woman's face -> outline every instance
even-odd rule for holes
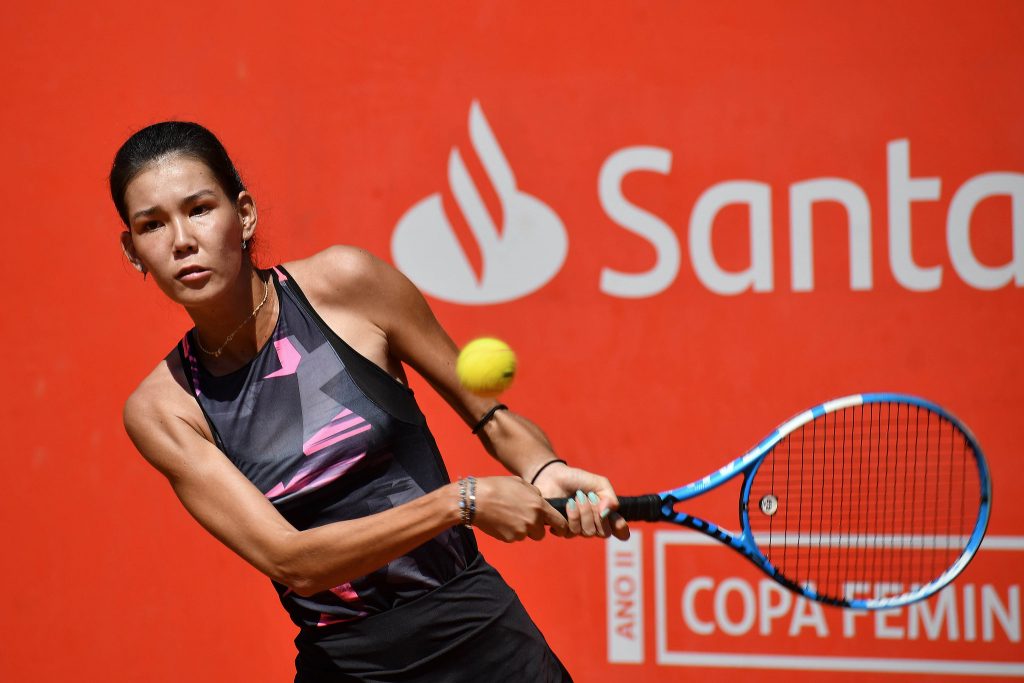
[[[230,200],[206,163],[189,156],[174,155],[151,163],[130,182],[125,192],[130,227],[122,234],[122,246],[133,265],[149,273],[169,298],[184,305],[199,304],[222,292],[237,280],[247,257],[241,247],[243,239],[250,239],[255,229],[256,213],[251,197],[243,191],[235,204]]]

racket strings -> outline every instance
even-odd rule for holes
[[[970,444],[956,425],[924,408],[906,403],[878,403],[851,407],[820,416],[783,438],[767,456],[751,483],[748,511],[751,531],[765,555],[785,579],[833,599],[874,598],[907,591],[935,580],[959,558],[975,525],[981,496],[978,472]],[[778,500],[772,514],[766,514],[758,503],[767,495]]]

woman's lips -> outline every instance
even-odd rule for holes
[[[185,270],[178,275],[177,279],[183,282],[194,282],[202,280],[206,278],[210,275],[210,271],[205,269],[197,268],[195,269],[189,269]]]

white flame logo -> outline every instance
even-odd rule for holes
[[[440,299],[461,304],[489,304],[514,300],[539,289],[556,275],[564,262],[568,247],[565,228],[555,212],[539,200],[518,190],[514,174],[477,101],[470,106],[469,131],[473,147],[498,198],[501,209],[501,227],[495,224],[456,147],[452,148],[448,162],[448,181],[454,197],[482,253],[482,274],[477,277],[445,213],[440,192],[420,200],[401,217],[393,234],[391,246],[394,262],[422,290]]]

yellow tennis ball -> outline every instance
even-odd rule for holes
[[[457,374],[462,385],[477,395],[489,397],[497,396],[509,386],[514,378],[516,370],[516,355],[505,342],[495,338],[484,337],[473,340],[464,346],[459,354],[456,367]]]

